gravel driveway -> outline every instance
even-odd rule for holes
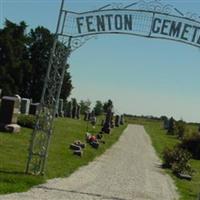
[[[35,187],[29,191],[24,193],[17,193],[0,196],[0,200],[171,200],[178,199],[178,194],[176,193],[176,189],[170,177],[164,173],[160,167],[160,161],[156,155],[151,143],[149,136],[146,133],[143,127],[138,125],[129,125],[120,138],[118,142],[114,145],[101,156],[87,166],[84,166],[67,178],[61,178],[50,180],[45,184]]]

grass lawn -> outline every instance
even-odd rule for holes
[[[175,138],[177,137],[166,135],[166,133],[162,127],[162,122],[159,121],[136,119],[132,120],[128,120],[130,124],[131,123],[140,124],[144,125],[145,129],[150,136],[152,141],[152,143],[157,153],[162,160],[162,153],[164,148],[167,147],[171,147],[180,142]],[[200,192],[200,161],[198,160],[191,160],[191,163],[192,167],[195,171],[195,172],[191,181],[183,180],[180,179],[173,175],[170,171],[171,170],[166,170],[172,177],[174,180],[180,194],[180,200],[197,200],[197,196]],[[196,129],[197,131],[197,127],[193,125],[189,125],[188,128],[194,131]]]
[[[0,133],[0,194],[15,192],[20,192],[28,190],[32,186],[43,183],[48,179],[58,177],[64,177],[68,176],[77,169],[81,166],[88,164],[88,162],[92,161],[95,157],[100,155],[108,148],[117,141],[123,131],[126,127],[126,125],[116,128],[112,129],[112,134],[108,135],[104,134],[104,139],[106,142],[106,144],[102,144],[98,150],[94,149],[88,145],[87,145],[82,158],[75,156],[69,148],[69,145],[76,140],[81,140],[85,142],[85,136],[87,124],[84,120],[76,120],[65,118],[60,118],[55,120],[55,129],[52,138],[50,146],[46,174],[45,176],[33,176],[24,174],[27,157],[27,152],[30,136],[32,130],[30,129],[22,128],[21,134],[14,134]],[[89,128],[89,133],[98,133],[101,127],[98,125],[94,130],[90,125]]]

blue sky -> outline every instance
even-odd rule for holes
[[[187,121],[195,121],[200,122],[200,50],[191,46],[180,43],[169,41],[142,38],[133,36],[119,35],[102,35],[95,39],[89,41],[82,47],[74,52],[71,56],[69,62],[71,67],[70,71],[72,75],[74,88],[72,95],[80,100],[88,98],[93,101],[100,100],[105,101],[110,98],[114,101],[116,112],[125,113],[162,116],[161,115],[173,116],[177,119],[182,118]],[[0,25],[2,28],[5,17],[15,22],[25,20],[31,29],[41,24],[55,33],[56,24],[60,5],[60,0],[0,0]],[[77,11],[86,11],[95,9],[112,2],[120,2],[126,5],[135,1],[121,0],[122,1],[96,0],[91,1],[79,0],[66,0],[65,6],[68,10]],[[172,4],[180,10],[184,12],[188,12],[200,13],[200,2],[196,0],[180,1],[161,1],[165,4]]]

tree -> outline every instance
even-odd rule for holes
[[[112,110],[114,108],[112,100],[109,99],[108,102],[106,102],[104,103],[103,108],[104,112],[107,113],[109,109]]]
[[[91,102],[88,98],[87,100],[83,101],[85,100],[81,100],[80,103],[80,113],[83,114],[86,112],[89,112],[90,110]]]
[[[173,135],[174,134],[175,126],[175,121],[172,116],[169,120],[168,130],[167,133]]]
[[[30,85],[31,85],[30,90],[30,95],[35,101],[39,101],[41,96],[42,90],[44,83],[45,78],[51,51],[53,44],[54,39],[54,35],[50,33],[51,32],[47,29],[43,27],[38,27],[34,30],[32,29],[29,36],[31,41],[30,48],[30,52],[32,68],[31,74]],[[61,91],[61,98],[65,99],[69,96],[72,89],[72,86],[71,77],[68,71],[69,67],[69,64],[66,69],[66,70]]]
[[[70,96],[71,92],[72,88],[73,89],[71,77],[70,73],[68,72],[69,66],[68,64],[66,70],[65,75],[63,80],[63,84],[62,86],[60,98],[61,98],[65,100]]]
[[[97,116],[102,114],[104,110],[103,107],[103,103],[102,102],[98,100],[97,102],[96,100],[96,104],[93,110],[94,110],[95,115]]]
[[[51,51],[53,44],[54,39],[54,35],[47,29],[43,27],[37,27],[35,30],[31,29],[30,33],[26,35],[26,30],[27,26],[25,22],[21,22],[19,25],[6,20],[4,28],[0,30],[0,86],[3,90],[3,95],[11,95],[18,94],[23,97],[32,98],[35,102],[40,100],[48,66]],[[61,91],[61,98],[65,99],[69,96],[72,89],[72,84],[71,77],[68,71],[69,66],[67,66]],[[59,43],[58,45],[64,45]]]
[[[183,139],[184,136],[186,131],[186,125],[184,121],[182,120],[180,120],[176,122],[175,125],[175,134],[177,135],[178,139]]]
[[[8,20],[6,20],[4,29],[0,29],[0,82],[0,86],[3,90],[3,94],[6,95],[20,94],[21,96],[23,93],[23,87],[26,83],[27,78],[27,72],[30,71],[31,67],[29,60],[29,53],[27,48],[28,42],[28,38],[26,34],[25,33],[27,25],[23,22],[22,22],[18,25]]]

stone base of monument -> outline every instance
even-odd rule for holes
[[[178,177],[182,179],[191,180],[192,178],[192,176],[191,175],[179,173],[178,176]]]
[[[5,125],[4,129],[6,132],[15,133],[19,133],[21,131],[21,127],[17,124],[8,124],[6,125]]]

